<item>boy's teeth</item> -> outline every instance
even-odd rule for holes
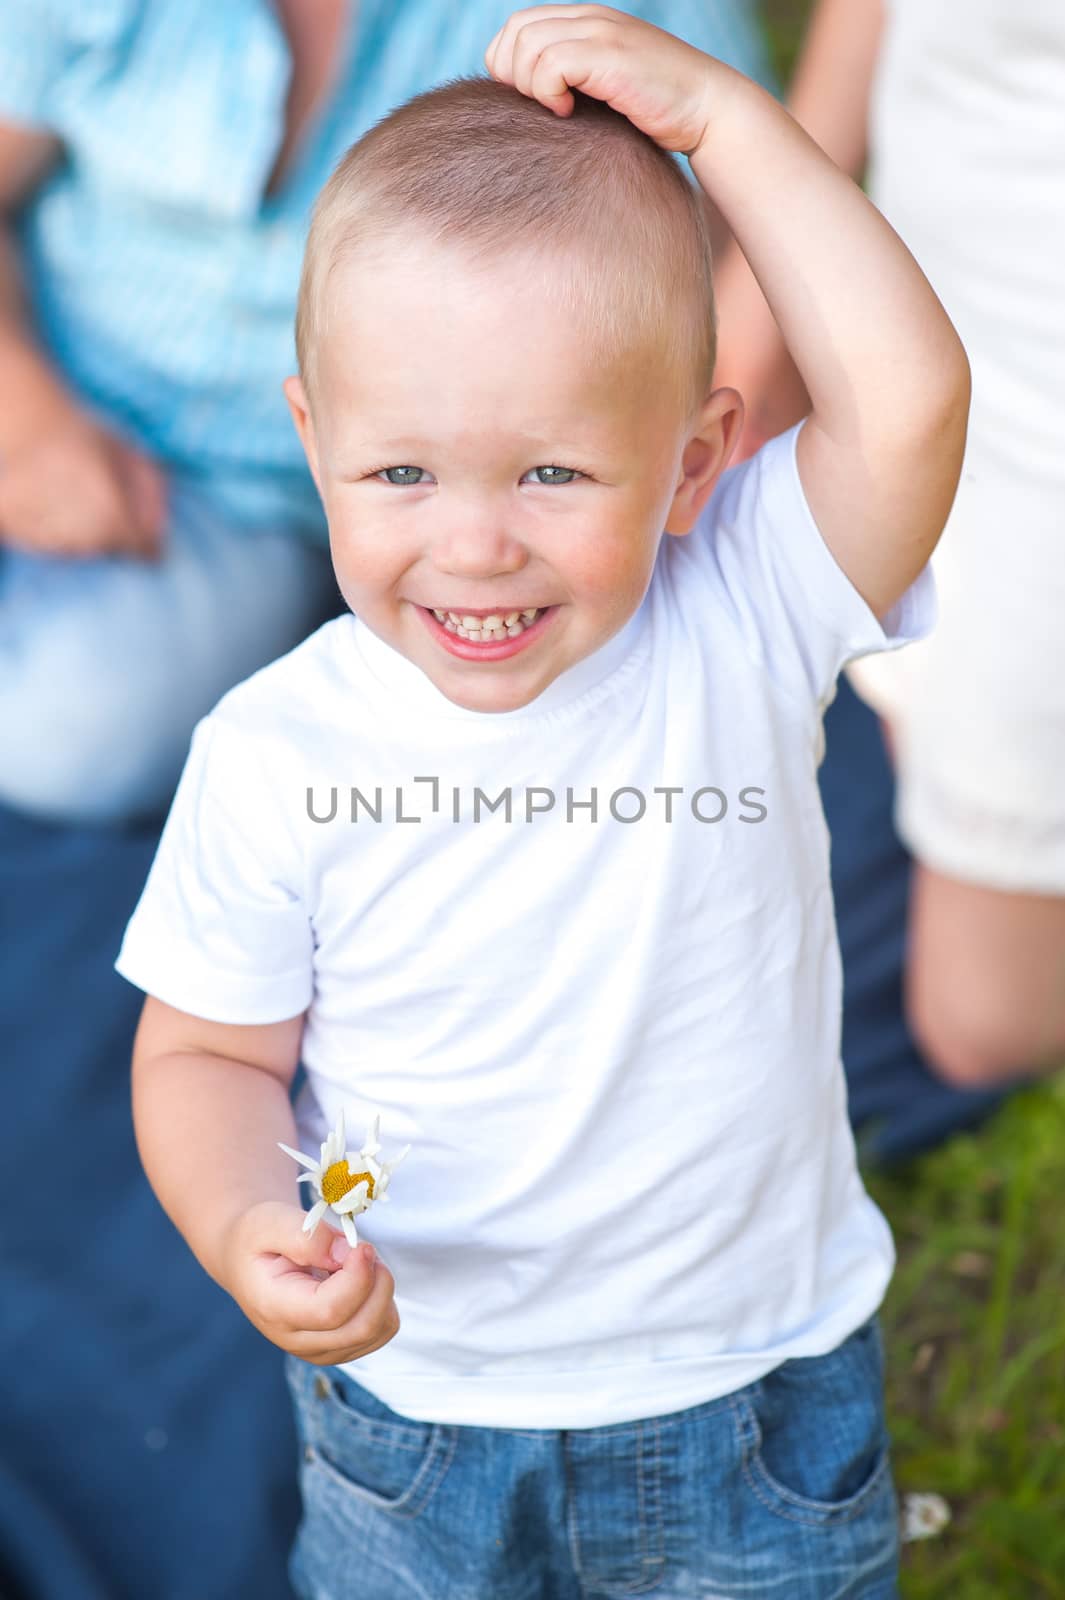
[[[534,608],[519,612],[492,614],[482,619],[469,614],[465,614],[433,608],[433,615],[447,630],[461,637],[475,641],[492,641],[518,636],[530,624],[542,614],[542,608]]]

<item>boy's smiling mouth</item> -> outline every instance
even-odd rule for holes
[[[450,610],[417,606],[418,611],[436,640],[453,655],[465,660],[499,660],[508,658],[526,649],[542,635],[558,607],[528,608],[521,611],[484,611]]]

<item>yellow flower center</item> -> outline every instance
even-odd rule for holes
[[[368,1187],[368,1197],[371,1201],[374,1197],[374,1180],[369,1172],[350,1173],[346,1159],[333,1163],[322,1176],[321,1189],[323,1197],[331,1204],[336,1204],[340,1199],[360,1182],[366,1180]]]

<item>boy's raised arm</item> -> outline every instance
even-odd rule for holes
[[[571,87],[606,101],[666,149],[685,152],[700,183],[726,219],[772,308],[809,393],[813,410],[797,441],[802,484],[822,535],[840,566],[877,615],[883,617],[924,566],[946,521],[960,476],[971,388],[965,351],[942,306],[908,250],[874,206],[767,92],[729,67],[643,21],[602,5],[537,6],[514,14],[487,49],[489,71],[565,116],[572,110]]]
[[[969,368],[961,342],[929,283],[900,239],[861,191],[765,91],[720,64],[708,61],[710,96],[706,134],[690,158],[696,177],[722,210],[761,287],[807,387],[813,410],[798,439],[797,456],[805,493],[824,539],[848,577],[879,616],[889,609],[923,568],[946,522],[960,475],[969,406]]]

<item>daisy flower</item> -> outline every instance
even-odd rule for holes
[[[900,1541],[906,1543],[937,1536],[951,1520],[951,1510],[946,1501],[937,1493],[912,1493],[905,1496],[902,1504],[900,1518]]]
[[[409,1143],[391,1163],[377,1160],[380,1115],[376,1116],[359,1152],[345,1151],[344,1111],[341,1107],[335,1127],[321,1146],[320,1160],[316,1161],[279,1141],[279,1148],[308,1169],[296,1181],[313,1183],[318,1199],[305,1218],[302,1231],[311,1232],[329,1209],[339,1216],[344,1235],[353,1248],[359,1243],[354,1218],[376,1201],[389,1199],[386,1192],[393,1172],[411,1149]]]

